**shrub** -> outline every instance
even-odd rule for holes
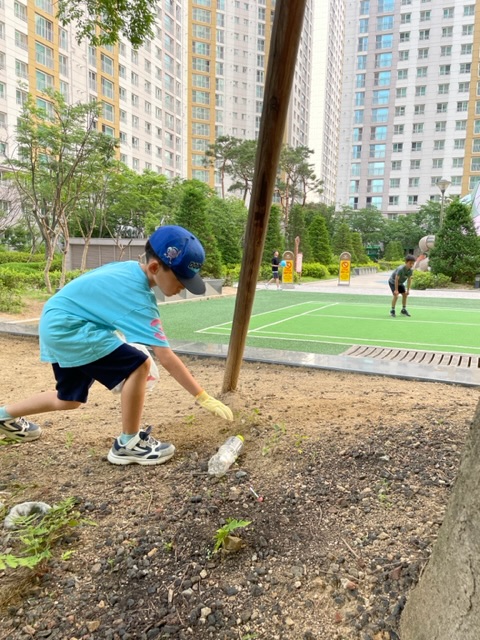
[[[12,289],[6,289],[0,282],[0,311],[6,313],[15,313],[21,311],[23,306],[21,298],[18,292]]]
[[[402,260],[390,261],[384,260],[380,260],[376,263],[381,271],[388,271],[393,270],[399,266],[404,264],[405,260],[403,258]]]
[[[328,267],[320,263],[306,263],[302,265],[302,277],[309,277],[319,279],[327,278],[330,274]]]
[[[431,272],[414,271],[412,279],[412,289],[424,290],[430,288],[443,288],[448,286],[451,281],[450,277],[443,274],[434,274]]]

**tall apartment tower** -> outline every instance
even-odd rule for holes
[[[275,8],[275,0],[193,0],[188,3],[187,70],[187,176],[218,186],[214,168],[205,167],[203,162],[205,150],[220,136],[232,136],[240,139],[256,140],[259,133],[269,49]],[[288,117],[284,135],[285,142],[293,146],[306,145],[308,140],[309,94],[312,36],[312,17],[311,0],[306,7],[303,34],[299,48]]]
[[[469,0],[346,0],[345,46],[337,187],[337,204],[360,208],[373,206],[389,217],[416,211],[424,202],[441,198],[437,182],[444,177],[451,182],[447,195],[465,195],[480,178],[480,95],[479,66],[480,30],[480,3]]]
[[[120,138],[119,159],[136,172],[151,170],[173,178],[196,178],[215,186],[215,172],[203,165],[204,151],[221,135],[229,135],[244,139],[256,139],[259,131],[269,47],[276,0],[159,0],[153,37],[137,50],[124,40],[115,46],[94,47],[85,42],[77,43],[73,24],[64,29],[56,20],[54,0],[0,0],[0,154],[11,155],[15,148],[15,124],[29,93],[38,105],[48,112],[52,105],[43,92],[47,87],[61,92],[68,103],[98,101],[102,106],[98,126],[104,133]],[[312,14],[309,0],[305,17],[303,37],[300,45],[290,108],[284,139],[293,146],[308,143],[308,133]]]
[[[345,0],[317,0],[314,4],[312,61],[309,148],[313,150],[312,160],[316,177],[323,179],[323,191],[318,200],[330,205],[335,203],[342,90],[342,76],[345,18]]]
[[[61,27],[55,17],[56,10],[53,0],[0,0],[0,137],[6,154],[12,153],[15,145],[15,123],[29,92],[38,105],[48,111],[52,106],[43,92],[47,87],[61,92],[68,103],[98,101],[101,105],[101,116],[97,126],[107,134],[120,138],[120,159],[134,171],[149,169],[173,177],[185,177],[183,142],[185,137],[183,48],[184,18],[181,3],[170,0],[163,0],[158,4],[154,38],[137,51],[123,41],[117,46],[94,47],[76,41],[74,26]]]

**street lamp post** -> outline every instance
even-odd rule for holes
[[[440,215],[439,228],[441,228],[443,224],[444,211],[445,197],[445,192],[451,183],[451,181],[445,178],[440,178],[436,184],[439,189],[441,193],[441,204]]]

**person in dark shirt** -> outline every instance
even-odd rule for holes
[[[279,289],[280,287],[279,268],[280,260],[278,251],[275,251],[273,255],[271,264],[272,270],[272,276],[270,280],[265,284],[265,287],[268,288],[269,284],[273,282],[277,283],[276,284],[276,288]]]
[[[395,308],[399,295],[402,294],[402,307],[401,314],[410,317],[410,314],[406,307],[407,298],[410,292],[411,280],[413,273],[413,269],[415,262],[415,257],[412,255],[407,255],[405,259],[405,264],[398,267],[393,271],[389,278],[388,283],[393,294],[392,303],[390,313],[392,317],[396,316]],[[405,288],[405,282],[407,283]]]

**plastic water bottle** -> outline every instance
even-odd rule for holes
[[[237,435],[228,438],[224,444],[220,446],[216,454],[211,457],[208,464],[208,473],[217,477],[220,477],[224,475],[235,461],[243,448],[244,440],[243,436]]]

